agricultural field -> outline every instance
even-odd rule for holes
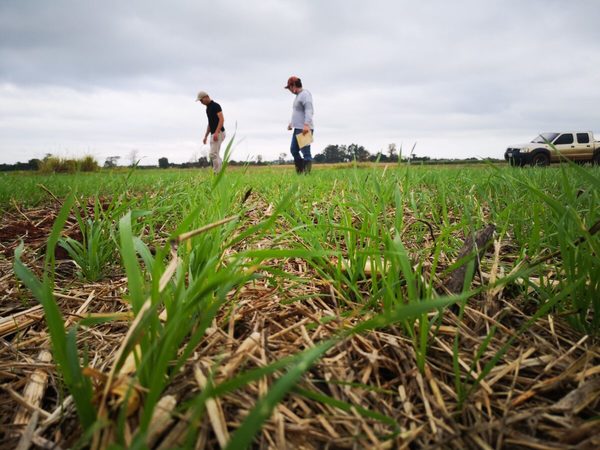
[[[413,448],[467,449],[600,448],[600,168],[564,164],[547,168],[514,168],[490,165],[451,167],[388,165],[314,167],[310,175],[297,176],[291,168],[234,168],[214,177],[208,170],[130,170],[72,175],[0,174],[0,448],[226,448],[230,449]]]

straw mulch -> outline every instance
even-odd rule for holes
[[[535,305],[524,302],[519,289],[506,288],[471,299],[460,322],[452,310],[446,311],[438,331],[431,334],[424,373],[419,372],[413,344],[399,325],[349,338],[336,345],[304,375],[297,389],[284,398],[255,439],[255,448],[292,449],[350,448],[550,449],[561,448],[600,449],[600,351],[594,338],[576,333],[556,317],[546,316],[523,334],[459,408],[454,376],[453,346],[456,334],[460,335],[458,364],[467,389],[497,351],[535,311]],[[192,425],[189,414],[178,407],[201,390],[210,375],[219,382],[252,368],[261,367],[303,350],[336,334],[336,330],[365,320],[354,305],[343,302],[338,292],[299,258],[270,263],[307,281],[301,284],[285,280],[269,281],[269,277],[247,284],[220,315],[181,372],[176,375],[161,400],[148,441],[149,447],[167,449],[182,443]],[[52,360],[43,311],[19,283],[12,272],[12,258],[18,239],[23,238],[27,249],[23,257],[27,264],[40,270],[39,258],[57,209],[50,207],[4,215],[0,224],[0,438],[1,448],[70,448],[81,434],[72,403],[62,390]],[[107,373],[132,320],[128,305],[123,299],[127,280],[117,273],[98,284],[83,284],[75,278],[71,261],[58,259],[57,301],[70,324],[88,314],[119,313],[119,320],[80,331],[79,339],[91,355],[90,366],[100,373]],[[270,376],[208,403],[195,448],[221,448],[247,415],[259,397],[266,393],[277,377]],[[499,263],[511,260],[502,256],[512,243],[496,241],[494,248],[483,254],[477,283],[487,283],[499,275]],[[269,212],[269,207],[253,193],[254,208],[248,221],[255,221]],[[338,400],[340,404],[318,402],[306,396],[302,389]],[[134,406],[125,435],[135,432],[139,410]],[[476,354],[491,327],[497,329],[483,354]],[[365,415],[365,410],[391,417],[396,426]],[[268,239],[251,245],[269,247]]]

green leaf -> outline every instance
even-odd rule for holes
[[[314,347],[303,353],[285,375],[280,378],[269,390],[265,396],[260,399],[241,425],[232,436],[226,448],[229,450],[238,450],[248,448],[251,444],[255,435],[259,430],[264,422],[270,417],[274,408],[295,385],[303,374],[309,369],[316,360],[334,345],[336,341],[329,340]]]
[[[143,277],[139,266],[135,249],[132,229],[131,224],[131,212],[129,212],[119,221],[120,249],[128,280],[129,297],[131,302],[134,313],[137,314],[145,301],[145,295],[143,287]]]
[[[352,412],[353,409],[363,417],[373,419],[389,425],[395,429],[399,428],[397,421],[393,418],[370,410],[366,408],[339,400],[327,395],[313,391],[296,387],[293,391],[307,398],[339,409],[346,412]]]

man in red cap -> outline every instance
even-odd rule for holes
[[[288,79],[287,85],[283,88],[287,89],[296,96],[293,105],[293,110],[291,120],[288,126],[288,130],[293,130],[291,145],[290,149],[293,157],[297,173],[310,172],[312,164],[312,160],[310,144],[300,148],[297,140],[296,135],[301,134],[305,135],[314,130],[313,117],[314,110],[312,96],[310,92],[303,88],[300,78],[293,76]]]

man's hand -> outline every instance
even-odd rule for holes
[[[291,122],[290,125],[289,123],[287,128],[288,130],[292,130],[292,129]]]
[[[216,142],[217,142],[219,138],[220,132],[217,132],[213,134],[213,141]]]
[[[306,124],[305,123],[302,131],[302,134],[305,135],[310,131],[309,126]]]
[[[206,145],[207,143],[207,136],[205,136],[203,140],[203,144]]]

